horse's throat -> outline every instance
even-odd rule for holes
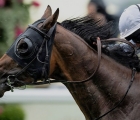
[[[92,81],[89,81],[89,82],[77,84],[66,84],[66,88],[67,87],[74,98],[76,102],[79,106],[81,110],[85,116],[87,120],[95,119],[95,118],[99,116],[101,111],[104,110],[108,109],[102,106],[106,105],[105,104],[105,100],[102,96],[101,94],[98,90],[95,85],[93,85]]]

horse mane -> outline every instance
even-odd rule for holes
[[[61,24],[63,27],[73,32],[78,35],[82,38],[92,47],[93,47],[93,42],[95,42],[98,36],[99,37],[101,38],[99,39],[109,39],[107,38],[116,37],[114,36],[115,31],[113,23],[113,21],[111,21],[103,25],[101,25],[101,20],[96,21],[92,18],[88,16],[84,16],[86,17],[76,18],[75,18],[68,20],[63,21]]]

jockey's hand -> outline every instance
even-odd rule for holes
[[[97,40],[100,40],[100,37],[97,37],[96,41],[93,42],[93,45],[97,45]]]

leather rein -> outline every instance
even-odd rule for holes
[[[97,38],[97,47],[98,59],[97,57],[98,61],[97,59],[98,62],[96,67],[93,73],[87,78],[83,80],[79,81],[73,81],[59,80],[54,80],[56,79],[52,80],[48,78],[48,80],[42,83],[43,82],[34,83],[28,84],[31,85],[36,85],[47,84],[59,82],[64,83],[83,83],[88,81],[91,80],[91,79],[95,74],[97,72],[100,65],[101,59],[101,42],[114,42],[112,41],[116,42],[114,41],[121,42],[125,43],[129,45],[134,49],[134,54],[136,50],[135,51],[135,46],[131,43],[123,39],[113,38],[108,39],[100,40],[100,38]]]

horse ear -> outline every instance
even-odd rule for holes
[[[43,23],[41,27],[42,30],[49,30],[56,22],[58,18],[59,12],[59,8],[58,8],[53,15],[47,18]]]
[[[54,25],[56,22],[58,18],[59,12],[59,8],[57,8],[57,9],[53,15],[53,19],[52,24]]]
[[[45,11],[43,16],[40,18],[45,19],[46,19],[50,16],[52,15],[52,10],[50,6],[48,5]]]

